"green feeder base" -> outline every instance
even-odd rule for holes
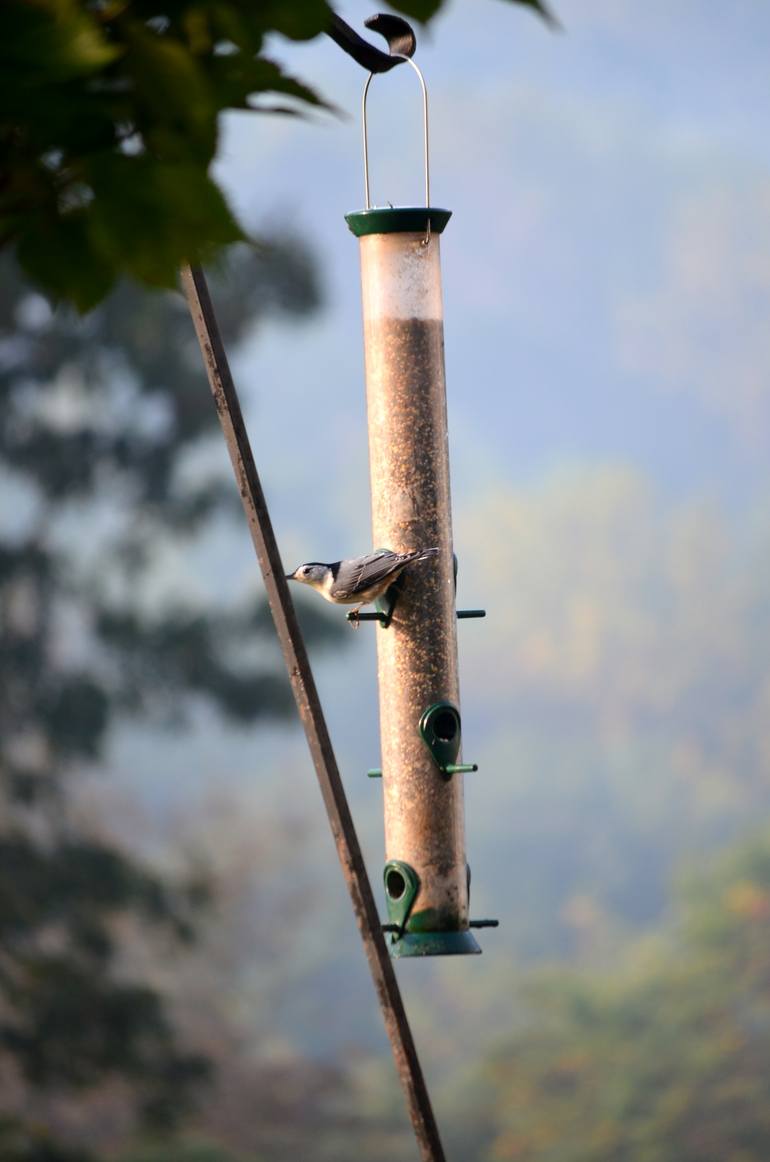
[[[482,950],[469,930],[458,931],[406,932],[400,938],[394,933],[388,933],[389,950],[392,958],[481,954]]]

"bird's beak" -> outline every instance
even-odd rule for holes
[[[289,580],[294,579],[295,575],[294,573],[290,573],[292,574],[288,574],[284,575],[285,579]]]

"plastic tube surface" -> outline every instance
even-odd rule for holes
[[[442,775],[421,737],[418,726],[421,715],[432,704],[446,700],[459,707],[439,235],[408,232],[365,235],[360,238],[372,506],[373,546],[402,551],[437,546],[440,554],[408,567],[390,628],[377,630],[386,857],[407,862],[419,875],[420,887],[407,928],[411,931],[456,931],[468,928],[468,892],[464,837],[462,774]]]

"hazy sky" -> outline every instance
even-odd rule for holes
[[[502,2],[458,1],[420,38],[417,58],[427,77],[431,104],[433,202],[455,211],[443,244],[448,375],[456,489],[470,489],[487,475],[529,481],[561,462],[610,458],[632,462],[670,491],[714,490],[743,504],[765,469],[770,428],[767,307],[770,296],[770,86],[767,79],[770,11],[763,3],[564,1],[558,9],[565,30],[554,35],[525,10]],[[324,537],[333,513],[339,526],[334,551],[366,538],[367,504],[350,503],[366,476],[357,254],[341,216],[363,204],[358,104],[364,75],[324,40],[305,46],[275,44],[276,55],[349,115],[349,120],[322,118],[304,122],[234,117],[226,138],[221,172],[237,206],[251,218],[286,217],[313,240],[324,267],[330,307],[311,329],[263,337],[244,367],[244,389],[253,390],[268,448],[280,447],[283,470],[273,479],[293,515],[324,464],[330,441],[342,455],[343,468],[322,500]],[[375,80],[369,97],[374,200],[405,205],[421,197],[420,106],[416,78],[405,70]],[[351,2],[341,12],[358,28],[371,8]],[[306,546],[311,556],[325,549],[327,542]],[[288,404],[293,425],[280,426]]]
[[[536,498],[566,471],[575,495],[597,470],[635,473],[654,496],[662,528],[678,507],[710,502],[736,524],[766,522],[765,488],[770,439],[770,89],[767,72],[770,8],[761,0],[721,4],[711,1],[560,0],[561,33],[553,33],[524,8],[497,0],[456,0],[418,40],[418,58],[430,90],[433,203],[454,210],[442,242],[453,493],[461,590],[470,605],[516,601],[515,581],[494,567],[497,528],[478,525],[501,498],[523,489]],[[223,142],[220,174],[241,214],[263,228],[287,220],[310,240],[322,266],[327,307],[308,325],[265,325],[234,365],[286,564],[361,552],[370,542],[366,426],[357,244],[342,215],[364,204],[359,109],[365,74],[325,38],[307,45],[275,40],[274,55],[342,110],[301,120],[240,115],[230,118]],[[370,100],[373,200],[407,203],[421,198],[421,110],[417,80],[404,68],[373,81]],[[205,589],[207,577],[243,593],[255,584],[249,543],[223,528],[201,554],[197,571],[180,562],[179,584]],[[373,688],[363,676],[353,720],[368,731]],[[374,654],[363,631],[347,650],[369,678]],[[348,2],[339,10],[358,29],[372,8]],[[328,681],[342,698],[348,670],[330,664]],[[471,622],[462,631],[479,649],[486,629]],[[473,561],[463,564],[465,528],[474,528]],[[553,563],[569,577],[569,561]]]
[[[498,511],[524,495],[535,516],[565,472],[576,510],[607,511],[594,501],[596,471],[622,483],[630,472],[650,494],[659,524],[647,530],[652,552],[678,511],[706,502],[725,514],[728,526],[767,525],[766,488],[770,442],[770,83],[767,72],[770,8],[761,0],[719,4],[714,0],[562,0],[556,6],[564,30],[554,34],[524,8],[497,0],[455,0],[419,39],[417,57],[429,85],[433,203],[454,210],[442,242],[453,494],[461,593],[468,604],[498,608],[522,598],[500,564]],[[342,113],[298,119],[236,115],[227,122],[219,174],[242,215],[262,228],[288,221],[311,242],[322,268],[327,307],[307,326],[266,324],[234,363],[257,457],[286,564],[361,552],[370,542],[366,427],[357,245],[342,216],[364,204],[359,109],[365,74],[325,38],[304,46],[276,39],[273,53],[291,70],[317,87]],[[370,104],[373,200],[406,204],[421,198],[421,106],[413,71],[402,68],[373,81]],[[372,637],[361,631],[345,653],[361,674],[351,691],[348,665],[322,664],[332,720],[346,724],[337,744],[365,768],[377,760],[370,752],[375,709]],[[174,583],[205,593],[211,583],[244,593],[256,585],[249,541],[222,527],[192,564],[180,559]],[[224,750],[216,731],[196,756],[203,774],[214,752],[224,765],[248,766],[253,741],[245,736]],[[501,639],[477,621],[464,626],[460,646],[475,658]],[[553,560],[542,569],[569,582],[570,564],[552,541]],[[358,29],[373,8],[348,2],[339,11]],[[473,686],[463,696],[481,703],[486,694]],[[222,447],[213,452],[229,473]]]

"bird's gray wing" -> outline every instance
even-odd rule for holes
[[[397,554],[384,549],[381,553],[368,555],[345,562],[339,572],[336,581],[336,588],[349,593],[363,592],[384,581],[392,572],[411,558],[413,554]]]

